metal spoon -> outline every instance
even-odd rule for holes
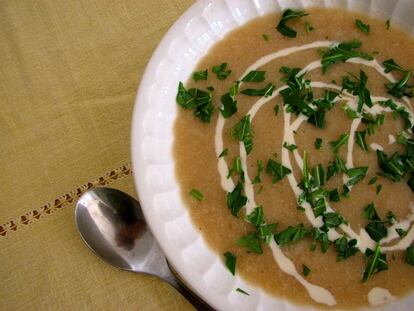
[[[85,243],[102,259],[108,263],[120,269],[157,276],[167,282],[178,290],[184,296],[199,310],[214,310],[193,293],[192,293],[168,263],[160,247],[146,224],[139,202],[127,194],[115,189],[103,187],[89,190],[81,196],[76,205],[75,218],[78,230]]]

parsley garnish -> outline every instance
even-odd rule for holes
[[[344,105],[343,107],[342,105],[342,108],[347,115],[349,117],[347,118],[354,119],[358,118],[358,113],[350,108],[348,105]]]
[[[250,294],[240,288],[237,288],[236,291],[248,296],[250,296]]]
[[[373,221],[381,221],[380,217],[379,217],[375,207],[374,203],[372,202],[364,208],[363,215],[365,219]]]
[[[263,37],[264,41],[268,42],[269,40],[269,35],[265,34],[262,34],[262,39]]]
[[[329,200],[333,202],[339,202],[340,200],[340,196],[338,191],[336,188],[330,191],[329,192],[328,197],[329,195]]]
[[[335,212],[328,212],[323,214],[323,219],[324,223],[323,227],[330,228],[334,228],[339,226],[344,223],[345,223],[345,221],[342,216]]]
[[[367,144],[365,138],[367,131],[365,130],[363,131],[357,131],[355,132],[355,136],[356,142],[361,149],[366,152],[368,152],[369,148],[368,150]]]
[[[199,201],[202,201],[204,197],[204,196],[200,191],[196,189],[192,189],[189,193],[192,197]]]
[[[289,144],[286,142],[284,142],[283,147],[290,151],[296,150],[298,147],[294,144]]]
[[[315,142],[314,144],[316,149],[318,150],[322,147],[323,139],[321,138],[316,138]]]
[[[311,32],[312,31],[316,29],[309,23],[311,22],[306,21],[305,24],[305,28],[307,33]]]
[[[230,117],[237,112],[237,101],[228,93],[227,93],[221,96],[221,98],[222,108],[219,108],[219,109],[225,119]]]
[[[328,249],[329,247],[332,243],[328,238],[327,232],[322,231],[319,229],[314,227],[312,230],[312,236],[315,241],[319,241],[321,244],[321,250],[324,254]]]
[[[412,71],[410,71],[406,73],[402,79],[394,83],[387,83],[386,86],[388,90],[388,93],[398,98],[402,98],[403,96],[412,97],[414,96],[413,86],[407,84],[412,75]]]
[[[225,252],[227,253],[224,253],[225,260],[225,264],[228,269],[232,275],[235,275],[236,263],[236,257],[233,253],[229,252]]]
[[[232,130],[232,134],[234,138],[240,141],[243,141],[246,152],[248,154],[250,153],[253,147],[252,135],[250,119],[250,115],[247,115],[241,119],[233,128]]]
[[[368,258],[367,265],[364,272],[362,281],[365,282],[373,275],[379,272],[384,270],[388,270],[388,265],[386,259],[386,254],[381,254],[379,243],[377,243],[374,253],[369,256]]]
[[[208,76],[208,72],[207,69],[205,70],[197,71],[193,73],[193,80],[197,82],[198,81],[203,80],[207,80]]]
[[[324,169],[322,165],[320,164],[316,166],[315,166],[312,171],[313,182],[312,185],[314,188],[318,188],[324,185],[326,181],[326,177]]]
[[[365,177],[368,170],[368,167],[357,167],[346,170],[346,174],[348,175],[349,179],[346,184],[348,186],[352,186],[359,182],[360,181]]]
[[[228,153],[228,148],[225,148],[220,154],[218,157],[219,158],[226,156]]]
[[[405,259],[407,263],[414,266],[414,246],[411,246],[407,248],[405,254]]]
[[[242,90],[241,93],[250,96],[260,96],[267,97],[272,96],[275,86],[273,83],[270,83],[261,89],[252,89],[250,88]]]
[[[273,232],[276,228],[278,224],[262,224],[258,229],[258,234],[259,236],[265,243],[269,244],[273,235]]]
[[[272,183],[274,184],[281,180],[287,175],[291,173],[291,170],[288,168],[271,159],[269,159],[266,166],[266,173],[272,176]]]
[[[357,19],[355,22],[356,26],[362,31],[366,34],[368,35],[370,30],[370,26],[369,25],[362,22],[361,20]]]
[[[265,71],[259,71],[251,70],[247,75],[242,78],[242,82],[261,82],[265,80]]]
[[[338,44],[334,44],[330,49],[321,52],[322,58],[322,70],[324,74],[331,65],[340,62],[344,62],[351,58],[359,57],[367,60],[371,60],[374,58],[367,53],[356,50],[361,47],[361,42],[357,40],[355,40],[348,42],[343,42]]]
[[[279,111],[279,105],[275,105],[274,110],[275,116],[277,116]]]
[[[299,240],[306,237],[307,236],[309,232],[303,226],[303,224],[301,224],[297,226],[290,226],[286,229],[274,235],[274,238],[277,244],[281,246],[286,244],[292,242]]]
[[[257,228],[257,227],[261,226],[264,222],[264,217],[263,210],[262,206],[258,206],[254,208],[254,209],[250,214],[246,215],[246,220],[250,222],[251,224]]]
[[[246,248],[250,251],[257,254],[261,254],[263,253],[262,248],[260,244],[260,241],[255,232],[250,232],[250,233],[242,237],[236,241],[236,245],[241,246]]]
[[[378,179],[378,177],[377,176],[373,176],[369,181],[368,184],[370,185],[375,184]]]
[[[330,141],[329,143],[332,149],[332,150],[335,154],[338,153],[339,148],[343,145],[347,144],[349,137],[349,133],[345,133],[347,134],[341,134],[338,140],[334,141]]]
[[[398,64],[392,59],[388,59],[382,63],[385,67],[384,73],[388,73],[394,70],[402,72],[404,72],[404,73],[409,71]]]
[[[257,174],[254,178],[252,182],[252,184],[262,183],[260,182],[262,182],[261,175],[262,172],[264,167],[263,165],[263,161],[262,160],[258,160],[257,163],[258,171],[257,169]]]
[[[390,19],[388,19],[385,24],[386,25],[386,29],[389,30],[391,25],[390,23],[391,23]]]
[[[230,209],[233,216],[237,217],[239,212],[242,207],[244,207],[247,202],[247,197],[246,197],[242,194],[243,186],[242,182],[239,181],[238,183],[232,192],[227,193],[227,205],[229,209]]]
[[[352,80],[347,76],[343,77],[342,82],[342,87],[353,94],[358,96],[358,101],[357,112],[361,112],[364,104],[369,107],[373,106],[370,95],[370,91],[366,87],[366,85],[368,78],[364,71],[360,70],[360,74],[359,78],[354,77],[356,80]]]
[[[383,222],[377,221],[373,221],[375,222],[370,222],[365,228],[365,229],[369,235],[374,241],[378,242],[382,239],[387,236],[387,229],[384,224]]]
[[[333,176],[336,174],[341,173],[343,173],[347,171],[344,160],[343,160],[337,156],[336,156],[334,162],[329,162],[328,166],[327,175],[327,180],[328,180]]]
[[[401,238],[406,236],[408,232],[409,231],[404,230],[401,228],[397,228],[395,229],[397,233]]]
[[[227,178],[230,178],[233,174],[234,173],[238,173],[242,176],[243,175],[243,171],[241,163],[241,161],[240,157],[236,157],[233,159],[233,163],[232,166],[229,170],[228,173]]]
[[[216,74],[217,78],[217,79],[222,80],[226,79],[231,73],[233,71],[229,70],[226,70],[228,64],[226,63],[222,63],[222,64],[215,66],[212,67],[212,72]]]
[[[403,176],[404,176],[406,171],[405,170],[403,160],[401,156],[399,154],[395,153],[389,159],[387,156],[383,151],[377,149],[377,153],[378,165],[382,171],[381,171],[380,175],[381,175],[390,179],[393,181],[400,181]]]
[[[212,103],[212,97],[210,92],[203,91],[199,89],[193,88],[186,90],[182,82],[179,82],[178,90],[176,98],[176,102],[185,109],[194,109],[194,115],[202,121],[209,123],[214,109]]]
[[[357,240],[355,239],[348,240],[345,236],[342,236],[342,237],[336,240],[335,241],[335,245],[338,252],[337,259],[337,261],[342,261],[356,254],[359,250],[356,246],[357,244]]]
[[[378,184],[376,187],[376,194],[378,195],[382,189],[383,188],[382,184]]]
[[[309,275],[311,271],[307,266],[303,264],[303,274],[304,276],[308,276]]]
[[[298,10],[286,9],[283,13],[282,17],[278,24],[276,28],[282,35],[292,38],[294,38],[297,36],[297,32],[293,29],[287,26],[286,24],[289,20],[309,15],[306,12]]]
[[[393,115],[394,117],[399,116],[405,121],[405,128],[407,129],[413,127],[413,124],[411,124],[410,116],[409,113],[404,106],[398,107],[396,103],[393,100],[389,99],[391,100],[384,101],[380,101],[379,104],[384,107],[388,107],[393,111]]]

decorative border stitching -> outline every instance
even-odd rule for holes
[[[0,226],[0,236],[6,236],[12,232],[16,231],[24,225],[29,225],[45,216],[53,213],[66,207],[71,203],[75,201],[86,191],[94,187],[109,185],[115,181],[122,179],[132,174],[131,162],[121,166],[106,173],[102,176],[82,185],[67,193],[58,197],[53,201],[47,203],[29,212],[22,216],[16,218],[1,225]]]

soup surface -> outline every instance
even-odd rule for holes
[[[177,101],[187,109],[180,109],[175,125],[174,155],[176,160],[176,171],[184,199],[195,224],[205,239],[232,271],[235,263],[235,271],[251,283],[274,295],[300,304],[351,308],[369,305],[379,305],[409,294],[414,288],[413,244],[414,232],[414,174],[409,162],[413,159],[412,116],[409,96],[414,82],[409,70],[414,69],[414,41],[391,23],[391,28],[383,21],[350,12],[314,8],[307,10],[308,15],[289,19],[281,25],[297,31],[297,37],[288,37],[276,29],[282,15],[268,15],[252,21],[232,32],[211,48],[196,68],[196,81],[191,78],[179,92]],[[338,45],[342,42],[352,42],[356,46]],[[211,113],[205,99],[215,107]],[[202,108],[192,109],[191,100]],[[189,91],[193,87],[205,92]],[[395,69],[388,73],[384,69]]]

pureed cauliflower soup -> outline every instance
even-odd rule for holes
[[[187,84],[179,83],[176,102],[181,106],[175,125],[174,153],[176,161],[176,170],[183,197],[194,223],[210,246],[216,251],[232,274],[238,273],[249,282],[271,294],[299,304],[321,307],[350,308],[380,305],[407,295],[414,289],[414,142],[412,135],[414,120],[410,99],[413,95],[414,42],[408,35],[391,23],[346,11],[314,8],[304,11],[290,10],[256,19],[232,32],[211,48],[199,64]],[[238,289],[240,295],[249,295],[244,289]]]

